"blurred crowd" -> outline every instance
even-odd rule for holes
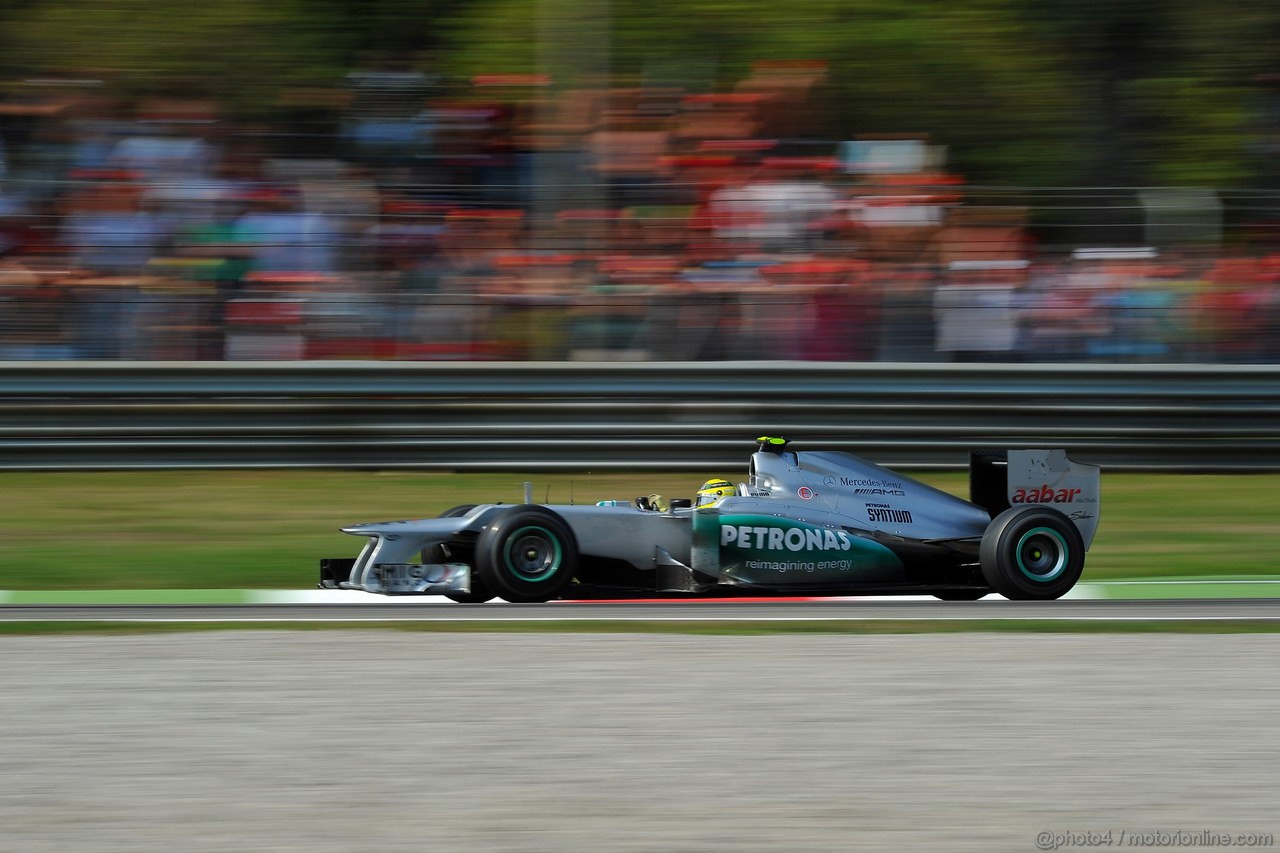
[[[816,128],[826,71],[821,63],[760,63],[731,92],[693,93],[656,85],[562,90],[537,77],[481,77],[447,89],[413,71],[355,73],[326,101],[326,129],[231,125],[211,99],[173,97],[124,101],[72,84],[22,91],[0,105],[0,359],[532,359],[617,360],[765,359],[920,361],[1275,361],[1280,359],[1280,249],[1256,240],[1237,246],[1194,230],[1162,246],[1049,244],[1037,237],[1029,206],[978,204],[962,178],[946,170],[945,149],[920,136],[824,141]]]

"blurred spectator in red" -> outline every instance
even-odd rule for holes
[[[876,331],[879,320],[879,304],[870,280],[868,265],[862,262],[833,259],[813,259],[763,267],[762,274],[780,290],[790,294],[798,310],[795,316],[801,325],[793,330],[795,346],[790,349],[790,356],[804,360],[839,361],[865,361],[874,359],[876,352]]]
[[[1217,259],[1207,275],[1205,285],[1191,303],[1197,333],[1199,360],[1230,362],[1248,362],[1262,358],[1270,342],[1266,337],[1269,332],[1267,304],[1272,301],[1273,285],[1269,284],[1263,266],[1257,259],[1249,257],[1226,257]]]

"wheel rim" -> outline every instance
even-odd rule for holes
[[[1044,527],[1038,527],[1025,532],[1018,541],[1015,554],[1018,567],[1025,576],[1034,581],[1045,582],[1054,580],[1064,572],[1068,562],[1069,548],[1063,536],[1057,531]]]
[[[521,527],[513,532],[504,551],[505,566],[512,575],[523,581],[532,582],[543,581],[553,576],[561,565],[563,550],[557,537],[545,528],[535,526]]]

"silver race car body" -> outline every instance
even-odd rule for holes
[[[393,595],[442,595],[468,603],[500,597],[510,601],[543,601],[555,598],[759,595],[931,594],[948,599],[974,599],[994,591],[1011,598],[1058,598],[1078,580],[1099,520],[1100,470],[1072,461],[1063,450],[975,451],[970,458],[970,501],[962,499],[852,455],[833,451],[792,451],[783,439],[762,438],[750,459],[747,479],[730,495],[709,506],[693,507],[688,500],[655,505],[647,499],[586,505],[480,505],[454,508],[440,518],[356,524],[342,531],[368,539],[358,558],[321,560],[321,586]]]

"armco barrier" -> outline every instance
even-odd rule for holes
[[[0,362],[0,470],[299,467],[550,470],[741,468],[757,434],[784,435],[806,445],[848,450],[884,464],[911,467],[962,467],[975,447],[1067,447],[1077,458],[1114,468],[1203,470],[1280,469],[1280,367],[1260,365],[1014,365],[746,362],[589,364],[561,362],[300,363]]]

